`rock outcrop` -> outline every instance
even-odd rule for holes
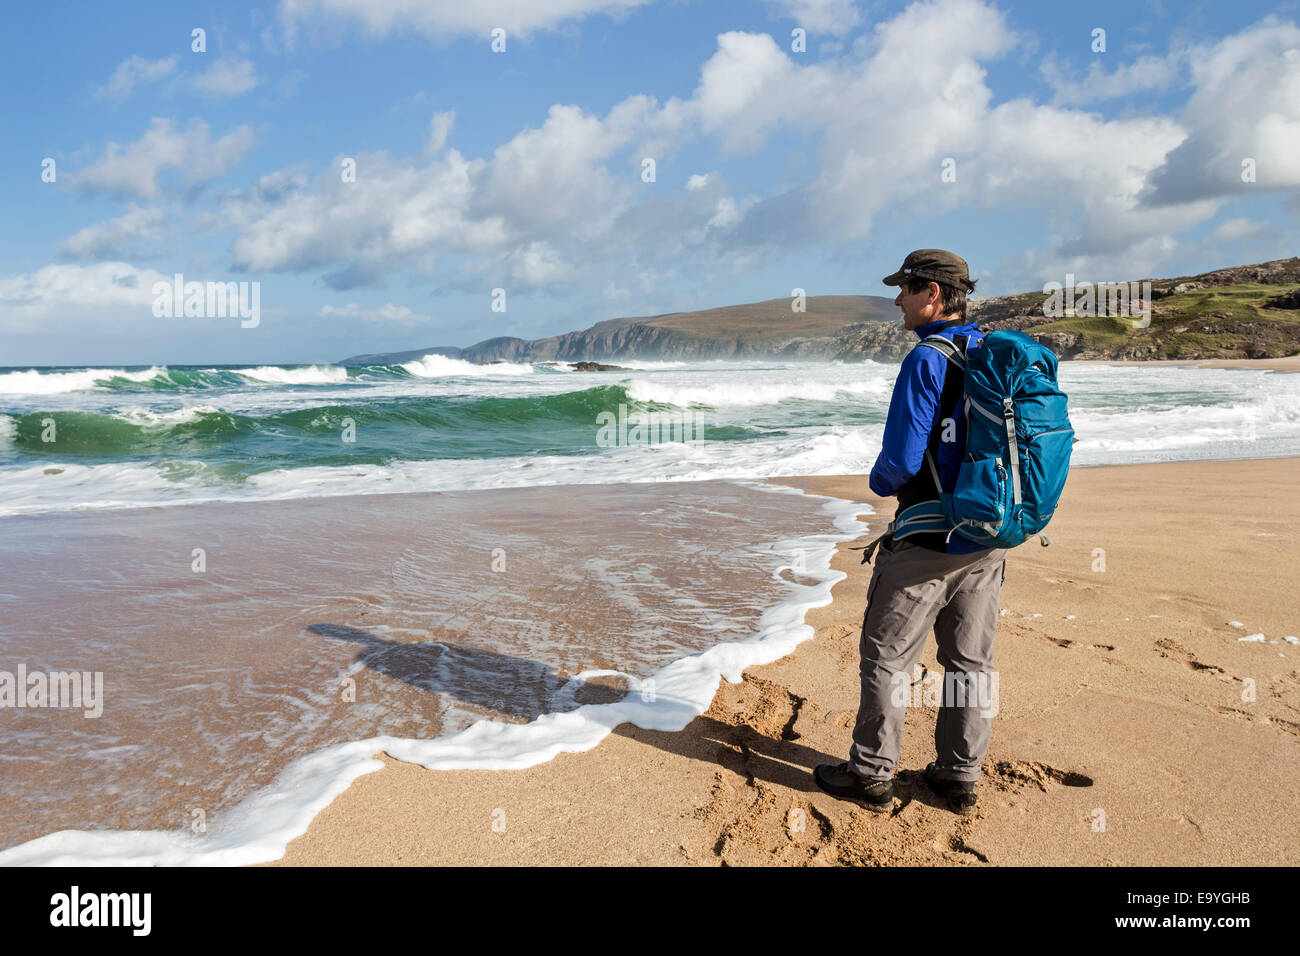
[[[1265,301],[1263,305],[1264,308],[1288,310],[1296,310],[1300,309],[1300,287],[1289,292],[1271,298]]]
[[[573,371],[582,372],[626,371],[630,370],[622,366],[586,361],[581,361],[572,364]]]

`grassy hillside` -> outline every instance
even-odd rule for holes
[[[792,312],[792,298],[780,298],[750,304],[717,308],[694,312],[676,313],[640,320],[641,325],[670,329],[693,337],[717,339],[744,339],[749,341],[788,340],[792,335],[825,336],[833,334],[847,325],[876,320],[897,320],[898,312],[890,298],[878,296],[827,295],[807,297],[805,313]]]
[[[1300,310],[1268,307],[1264,304],[1300,284],[1300,258],[1219,270],[1193,277],[1152,280],[1151,325],[1134,329],[1132,318],[1069,316],[1057,319],[1044,316],[1045,293],[1027,293],[976,301],[971,316],[988,328],[1013,328],[1039,339],[1066,358],[1182,359],[1235,358],[1272,358],[1300,354]]]

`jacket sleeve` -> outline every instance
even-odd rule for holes
[[[894,386],[884,432],[881,451],[870,472],[869,487],[878,496],[886,497],[895,495],[902,486],[923,467],[925,451],[941,398],[946,358],[934,348],[917,346],[904,357]]]

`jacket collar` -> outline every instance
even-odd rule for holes
[[[913,330],[916,335],[921,339],[933,334],[942,326],[947,322],[953,320],[945,319],[935,321],[918,327]],[[968,320],[959,325],[955,325],[946,330],[954,333],[967,327],[977,324]]]

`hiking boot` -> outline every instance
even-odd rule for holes
[[[974,811],[977,800],[974,782],[936,778],[937,764],[933,761],[925,768],[924,776],[927,783],[936,794],[945,798],[949,809],[958,814],[967,815]]]
[[[836,765],[826,764],[818,765],[814,771],[814,781],[821,790],[838,798],[854,801],[877,813],[884,813],[892,810],[893,796],[892,780],[874,781],[866,780],[852,771],[848,762]]]

